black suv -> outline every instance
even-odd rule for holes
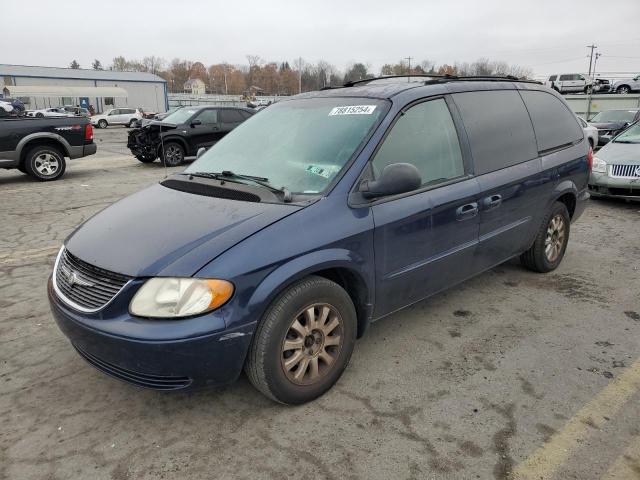
[[[227,107],[194,106],[181,108],[160,121],[153,121],[140,128],[136,128],[129,132],[127,146],[138,160],[145,163],[153,162],[157,158],[161,158],[166,166],[176,166],[182,163],[186,156],[195,156],[200,147],[209,148],[228,133],[255,113],[253,110],[247,108]]]

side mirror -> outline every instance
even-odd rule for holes
[[[206,151],[206,148],[204,147],[200,147],[197,152],[196,159],[200,158]]]
[[[399,194],[409,192],[417,189],[421,186],[422,182],[421,176],[418,170],[414,165],[406,163],[395,163],[386,166],[377,180],[364,180],[360,185],[359,190],[365,198],[369,199]]]
[[[202,121],[197,119],[196,119],[191,122],[191,127],[197,126],[202,124]]]

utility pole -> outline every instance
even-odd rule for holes
[[[410,78],[411,72],[411,61],[413,57],[409,56],[404,58],[407,60],[408,60],[408,83]]]
[[[302,71],[303,61],[302,57],[298,57],[300,58],[296,59],[298,71],[298,73],[299,93],[301,93],[302,89]]]
[[[592,98],[593,90],[593,85],[592,83],[588,90],[588,101],[586,119],[584,120],[588,121],[591,113]],[[596,67],[598,58],[603,54],[597,53],[596,52],[595,57],[593,64],[593,80],[595,80]]]
[[[594,54],[594,50],[598,48],[597,47],[595,44],[592,44],[585,47],[590,49],[590,57],[589,55],[590,60],[589,65],[589,70],[588,75],[591,76],[593,59]]]
[[[227,70],[226,72],[227,66],[226,62],[224,63],[223,64],[224,81],[225,85],[225,95],[228,95],[227,75]]]

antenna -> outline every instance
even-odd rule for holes
[[[165,153],[163,137],[162,133],[163,133],[162,129],[162,125],[160,125],[160,132],[159,132],[161,143],[161,149],[162,153],[161,160],[164,166],[165,180],[168,176],[167,167],[165,157]]]

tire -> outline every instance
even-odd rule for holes
[[[102,119],[100,120],[99,120],[97,124],[98,128],[99,128],[103,129],[108,127],[108,123],[106,120]]]
[[[31,148],[27,153],[24,162],[24,166],[25,172],[34,178],[40,181],[49,181],[56,180],[64,174],[66,167],[65,159],[63,153],[56,147],[46,145]]]
[[[44,118],[44,114],[40,112],[38,112],[37,114],[36,112],[36,117],[39,118]]]
[[[570,219],[568,211],[565,205],[560,202],[555,202],[547,214],[542,222],[533,244],[527,251],[522,254],[520,258],[523,265],[527,268],[536,272],[545,273],[556,269],[561,262],[565,253],[570,233]]]
[[[185,155],[185,151],[182,145],[176,142],[169,142],[164,145],[164,151],[161,150],[162,158],[165,166],[172,167],[180,165],[184,160]]]
[[[136,156],[136,159],[143,163],[150,163],[154,162],[156,158],[147,157],[143,156]]]
[[[629,86],[625,85],[622,85],[618,87],[617,86],[616,93],[621,94],[627,94],[631,93],[631,90]]]
[[[135,124],[136,124],[136,120],[135,119],[131,119],[127,125],[125,126],[128,128],[134,128]]]
[[[592,138],[588,138],[588,141],[591,148],[593,149],[595,148],[594,141]]]
[[[21,173],[27,174],[26,168],[25,168],[24,164],[21,164],[16,167]]]
[[[279,295],[269,307],[257,327],[245,364],[245,371],[252,384],[267,397],[284,404],[301,404],[315,399],[330,389],[340,377],[348,364],[355,344],[357,325],[355,308],[347,292],[337,284],[322,277],[310,276],[295,283]]]

